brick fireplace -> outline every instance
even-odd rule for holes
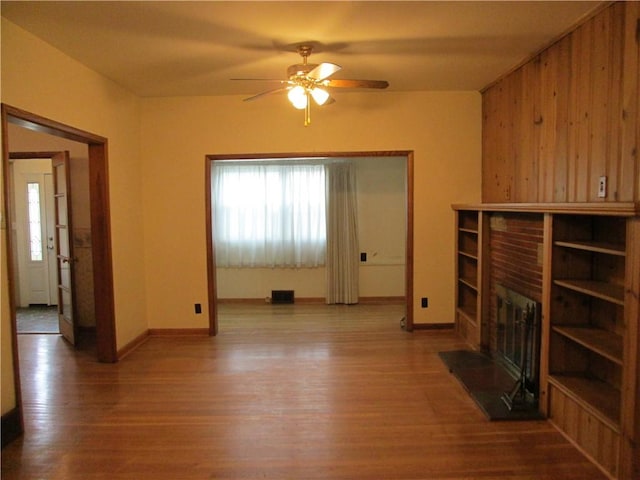
[[[531,401],[536,401],[538,393],[539,362],[540,354],[540,305],[542,293],[542,264],[543,218],[542,214],[494,213],[490,219],[489,245],[490,287],[490,313],[488,325],[488,349],[492,357],[506,368],[516,378],[522,376],[522,385]]]

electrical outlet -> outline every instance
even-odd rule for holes
[[[200,303],[196,303],[195,305],[194,303],[195,314],[201,314],[202,312],[201,304]]]
[[[367,260],[367,253],[365,252],[361,252],[360,255],[360,261],[362,262],[366,262]]]
[[[607,177],[605,176],[600,176],[599,178],[598,191],[598,197],[601,198],[605,198],[607,195]]]
[[[421,300],[421,307],[423,308],[427,308],[428,306],[428,298],[426,297],[422,297]]]

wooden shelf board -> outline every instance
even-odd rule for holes
[[[462,306],[458,306],[460,307],[457,307],[456,311],[474,326],[477,326],[477,318],[476,310],[469,307]]]
[[[473,277],[459,277],[458,280],[462,283],[476,291],[477,291],[477,278]]]
[[[474,260],[477,260],[478,258],[476,253],[467,252],[460,250],[459,249],[458,253],[463,256]]]
[[[588,295],[598,298],[620,305],[624,305],[624,287],[604,282],[591,280],[557,279],[553,281],[557,285]]]
[[[553,326],[552,330],[591,350],[617,364],[623,365],[623,344],[622,337],[614,333],[601,329],[589,327],[565,326]]]
[[[624,245],[603,242],[583,241],[556,241],[554,245],[570,248],[612,255],[621,256],[625,256],[625,250]]]
[[[460,227],[459,230],[461,232],[477,235],[478,233],[477,227],[476,229]]]
[[[618,433],[620,433],[620,392],[607,383],[597,380],[575,375],[552,374],[548,378],[549,382],[554,385],[565,393]]]

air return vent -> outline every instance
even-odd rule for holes
[[[272,290],[271,295],[271,304],[294,304],[294,290]]]

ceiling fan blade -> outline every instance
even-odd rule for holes
[[[277,79],[257,78],[232,78],[229,80],[236,81],[256,81],[273,82],[284,83],[288,83],[288,81],[287,80]]]
[[[244,99],[242,100],[245,101],[250,101],[258,99],[264,96],[287,91],[290,87],[281,87],[274,89],[265,91]]]
[[[332,75],[342,68],[338,65],[330,63],[321,63],[314,68],[305,75],[310,78],[318,81],[323,80]]]
[[[343,88],[369,88],[384,89],[388,87],[389,83],[383,80],[365,80],[343,79],[335,79],[331,80],[327,80],[326,87]]]

